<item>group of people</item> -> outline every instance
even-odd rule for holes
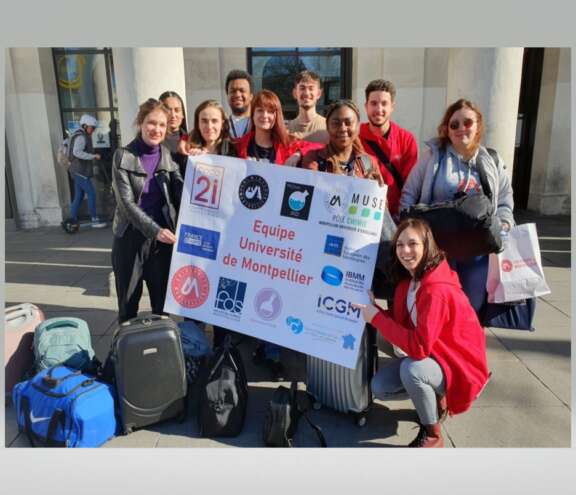
[[[388,186],[387,206],[398,228],[392,240],[393,256],[389,272],[396,286],[392,306],[385,312],[374,303],[362,307],[363,317],[400,351],[398,360],[376,372],[371,384],[374,396],[386,400],[408,394],[415,405],[422,428],[410,446],[439,447],[443,445],[440,425],[447,413],[457,414],[467,410],[488,381],[484,332],[479,319],[486,297],[484,284],[488,256],[469,259],[448,259],[437,246],[429,226],[421,220],[400,219],[402,211],[417,203],[431,203],[454,198],[458,194],[482,194],[478,169],[484,167],[492,193],[495,214],[504,232],[514,225],[511,186],[500,157],[495,160],[481,143],[484,131],[482,112],[474,103],[462,98],[448,107],[438,126],[438,135],[426,143],[426,150],[418,162],[418,148],[414,135],[391,120],[396,104],[396,89],[390,81],[374,80],[366,86],[364,108],[369,122],[362,123],[359,109],[351,100],[339,100],[329,105],[324,118],[316,110],[323,91],[319,76],[308,70],[296,75],[293,93],[300,109],[295,119],[285,122],[279,97],[267,88],[254,94],[251,75],[234,69],[224,82],[231,115],[215,100],[204,101],[195,109],[192,128],[188,130],[183,100],[172,90],[142,104],[135,121],[136,139],[116,151],[113,160],[113,187],[117,204],[113,224],[114,241],[112,250],[120,323],[136,316],[144,280],[148,287],[153,312],[162,313],[185,169],[188,156],[205,153],[254,159],[262,163],[300,167],[321,172],[341,174],[374,180]],[[279,346],[262,341],[255,351],[254,361],[267,365],[276,380],[284,377]],[[226,329],[215,328],[215,343],[219,344]]]

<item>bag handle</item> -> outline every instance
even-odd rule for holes
[[[80,328],[80,324],[78,320],[70,319],[65,319],[63,320],[59,319],[52,322],[48,321],[43,328],[43,330],[48,331],[53,330],[57,328],[63,327],[72,326],[77,329]]]
[[[302,415],[309,425],[314,431],[322,448],[326,448],[327,444],[322,429],[309,418],[308,414],[309,408],[302,408],[297,398],[298,396],[297,381],[292,381],[290,389],[290,397],[291,407],[294,407],[297,414],[295,420],[292,430],[292,434],[294,434],[299,420]],[[290,445],[291,447],[291,440]]]

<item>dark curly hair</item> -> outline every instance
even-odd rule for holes
[[[404,220],[399,224],[396,232],[393,237],[391,244],[391,261],[388,267],[387,274],[390,280],[395,284],[403,279],[412,277],[406,269],[400,262],[396,253],[396,247],[398,239],[402,232],[408,228],[412,228],[420,234],[423,244],[423,258],[415,269],[414,280],[420,280],[426,272],[435,268],[446,258],[445,254],[437,245],[435,241],[429,225],[426,221],[419,219],[409,218]]]

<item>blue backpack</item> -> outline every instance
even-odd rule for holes
[[[117,434],[118,424],[115,413],[115,399],[113,387],[79,371],[65,366],[59,365],[42,371],[28,381],[19,383],[14,387],[12,396],[17,415],[17,421],[20,431],[25,432],[32,446],[45,447],[98,447]]]

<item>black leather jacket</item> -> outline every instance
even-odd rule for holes
[[[131,141],[126,147],[117,149],[113,157],[112,178],[112,184],[117,205],[115,211],[113,225],[113,232],[116,237],[122,237],[129,225],[134,225],[145,237],[155,239],[162,228],[138,206],[147,174],[135,152],[135,141]],[[170,229],[175,232],[183,184],[183,180],[177,164],[172,161],[169,150],[162,145],[160,161],[154,174],[163,194],[165,202],[162,211],[165,220]]]

